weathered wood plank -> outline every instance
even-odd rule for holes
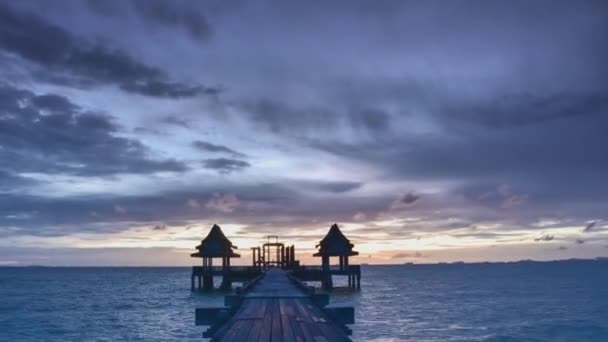
[[[261,342],[271,342],[272,322],[272,300],[267,299],[264,300],[265,310],[265,314],[263,320],[262,329],[258,341]]]
[[[222,326],[216,331],[211,333],[212,341],[289,342],[342,341],[350,341],[342,326],[330,320],[328,316],[317,305],[313,304],[310,295],[292,282],[282,270],[269,270],[252,289],[250,293],[243,296],[240,304],[233,316]]]
[[[259,341],[263,326],[264,322],[263,320],[259,319],[254,321],[253,325],[250,332],[245,341],[248,342],[257,342]]]
[[[281,314],[280,317],[282,329],[283,336],[283,340],[286,342],[295,342],[295,335],[290,322],[290,316]]]
[[[281,318],[279,304],[278,299],[272,299],[272,317],[271,340],[274,342],[283,342],[283,338],[281,322]]]

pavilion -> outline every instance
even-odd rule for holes
[[[240,258],[240,254],[234,253],[233,249],[238,248],[226,237],[218,225],[214,224],[207,236],[201,241],[200,245],[196,246],[197,252],[190,255],[193,257],[202,258],[202,271],[198,275],[199,289],[201,286],[201,276],[203,277],[203,289],[213,289],[213,277],[214,273],[213,262],[213,258],[221,258],[222,262],[220,270],[223,276],[221,288],[228,289],[232,287],[232,280],[230,276],[230,258]],[[192,280],[192,286],[194,289],[194,274]]]
[[[353,250],[354,244],[351,243],[340,230],[337,224],[333,224],[329,231],[316,247],[320,249],[313,256],[322,258],[322,271],[326,274],[325,278],[322,282],[324,288],[332,288],[333,286],[331,274],[345,274],[349,276],[349,286],[353,287],[355,286],[355,282],[361,276],[350,271],[349,262],[349,257],[358,255],[359,253]],[[330,268],[330,257],[339,257],[339,267],[337,271],[332,271]]]

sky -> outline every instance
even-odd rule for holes
[[[295,244],[298,258],[308,265],[320,262],[311,256],[318,242],[335,221],[360,253],[355,262],[366,263],[539,260],[608,256],[608,37],[608,7],[605,1],[266,1],[118,1],[0,1],[0,265],[189,265],[201,262],[188,256],[216,222],[239,248],[241,265],[250,262],[249,248],[261,244],[267,235],[278,235],[286,244]]]

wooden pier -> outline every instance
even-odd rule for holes
[[[354,309],[350,307],[325,307],[329,301],[327,294],[315,294],[313,289],[307,286],[290,276],[287,271],[277,268],[270,268],[234,296],[227,296],[225,301],[227,306],[218,308],[200,308],[196,310],[196,325],[210,325],[210,328],[202,335],[209,338],[213,341],[296,341],[300,342],[339,341],[352,341],[349,337],[350,331],[345,324],[354,324]]]
[[[359,265],[349,265],[349,257],[359,255],[353,250],[354,246],[343,234],[335,223],[317,246],[320,250],[313,256],[321,258],[322,266],[304,266],[296,259],[295,246],[286,246],[278,240],[278,236],[268,236],[268,240],[261,247],[252,247],[252,266],[231,266],[230,258],[239,258],[240,254],[234,253],[233,249],[238,249],[223,233],[219,225],[214,225],[208,234],[195,249],[199,250],[190,256],[202,259],[202,266],[193,266],[191,280],[191,290],[200,289],[210,290],[214,289],[214,277],[221,277],[220,289],[231,290],[233,282],[248,282],[257,277],[269,268],[278,268],[289,271],[292,276],[302,281],[318,281],[325,290],[334,289],[333,276],[346,276],[348,287],[352,289],[360,289],[361,281],[361,270]],[[338,257],[339,265],[330,265],[330,258]],[[221,259],[221,266],[213,266],[213,258]]]

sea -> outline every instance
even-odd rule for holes
[[[362,265],[362,289],[356,292],[336,288],[330,295],[332,303],[354,306],[356,315],[352,338],[358,341],[608,341],[608,261],[560,261],[545,262],[370,266]],[[0,341],[204,341],[201,336],[204,327],[194,326],[194,309],[198,307],[222,304],[225,293],[190,292],[190,268],[110,268],[2,267],[0,271]]]

